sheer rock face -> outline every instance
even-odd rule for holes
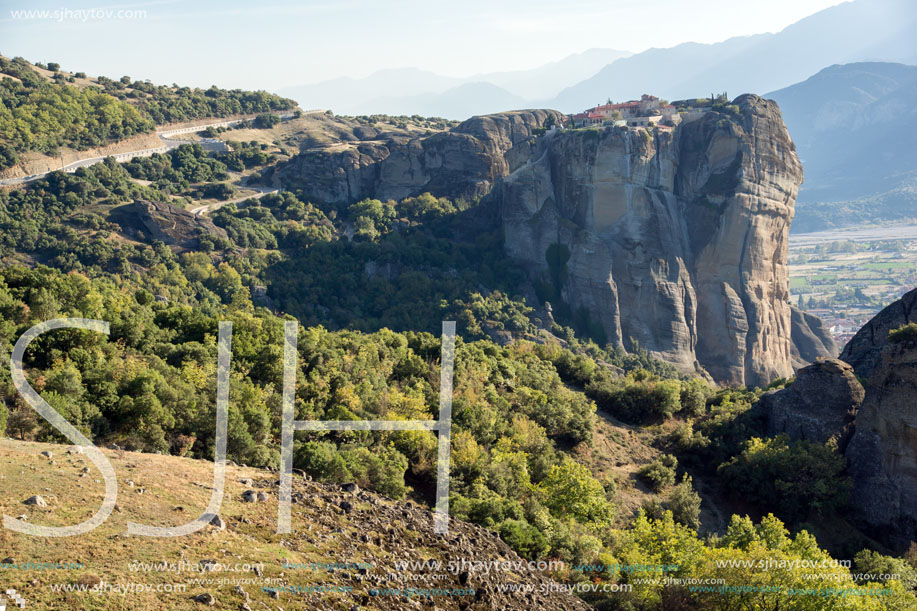
[[[570,252],[561,275],[560,296],[576,311],[583,309],[595,323],[599,321],[612,344],[630,347],[630,339],[687,372],[705,371],[720,382],[762,386],[819,356],[835,356],[835,348],[825,329],[809,316],[791,317],[786,264],[788,232],[802,170],[776,104],[752,95],[737,97],[738,114],[711,112],[672,131],[613,128],[550,131],[538,138],[535,131],[565,117],[552,110],[527,110],[471,118],[451,130],[422,138],[383,137],[363,126],[335,136],[336,144],[304,151],[277,170],[284,186],[303,189],[307,198],[326,203],[350,203],[365,198],[398,199],[428,191],[437,196],[474,198],[491,193],[496,206],[481,206],[480,218],[503,224],[506,253],[526,266],[534,280],[548,279],[547,248],[558,242]],[[794,350],[793,333],[800,339]]]
[[[365,198],[392,199],[397,200],[427,192],[440,196],[472,198],[483,196],[490,192],[496,179],[508,173],[509,167],[504,155],[512,147],[531,138],[535,129],[542,127],[552,116],[559,124],[564,118],[562,114],[549,110],[527,110],[470,118],[451,130],[422,138],[394,137],[341,144],[304,151],[278,170],[284,185],[302,188],[309,199],[330,204],[355,202]],[[361,135],[368,136],[354,132],[352,140],[357,140]]]
[[[835,359],[822,359],[799,370],[795,382],[780,391],[771,391],[762,396],[758,404],[767,418],[767,434],[772,437],[785,432],[791,440],[806,440],[822,444],[834,436],[838,440],[841,451],[846,446],[853,428],[854,418],[865,397],[865,390],[855,375],[852,367],[845,362]]]
[[[917,288],[903,295],[900,299],[885,308],[858,331],[843,349],[840,358],[852,365],[859,376],[869,378],[880,361],[882,350],[886,343],[890,331],[912,322],[917,322]]]
[[[793,374],[792,326],[786,263],[789,227],[803,171],[776,104],[751,94],[736,98],[739,115],[710,112],[671,131],[657,130],[653,137],[642,130],[608,127],[599,129],[552,132],[508,153],[511,172],[502,183],[502,217],[508,254],[547,279],[549,272],[545,252],[557,242],[569,250],[561,294],[574,310],[583,307],[602,324],[611,343],[625,345],[629,338],[685,371],[707,370],[716,381],[763,386],[774,378]]]
[[[869,379],[865,400],[856,418],[855,432],[846,451],[849,471],[855,481],[851,503],[855,517],[864,524],[883,542],[898,551],[906,551],[911,541],[917,541],[917,346],[913,342],[885,345]]]
[[[818,357],[838,355],[839,348],[822,320],[791,305],[792,337],[792,342],[794,366],[798,368],[804,367],[809,363],[814,362]]]

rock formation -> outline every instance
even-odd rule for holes
[[[838,355],[839,349],[830,332],[825,326],[822,320],[791,305],[792,349],[792,354],[795,367],[799,368],[813,362],[818,358],[828,356],[832,357]]]
[[[886,343],[873,367],[867,386],[866,397],[856,419],[855,432],[846,451],[849,471],[854,480],[854,490],[851,500],[854,517],[868,528],[872,534],[897,551],[905,551],[912,541],[917,541],[917,343],[912,342]]]
[[[318,138],[276,172],[285,187],[302,189],[308,199],[327,204],[344,204],[365,198],[398,199],[428,191],[437,196],[475,198],[491,193],[490,206],[478,216],[503,224],[506,253],[527,268],[534,283],[554,282],[551,300],[560,299],[572,312],[584,312],[615,346],[631,347],[630,339],[686,372],[706,371],[719,382],[762,386],[819,356],[836,356],[836,348],[823,326],[810,316],[791,314],[786,264],[788,232],[802,170],[776,104],[747,94],[735,100],[738,111],[711,111],[672,130],[613,128],[544,131],[564,118],[554,110],[529,110],[472,118],[450,130],[416,138],[405,132],[387,135],[334,118],[333,145],[323,145]],[[553,272],[546,255],[553,245],[557,260]]]
[[[858,376],[866,378],[870,377],[881,358],[881,352],[886,343],[890,331],[909,323],[917,321],[917,288],[904,295],[898,300],[885,308],[861,328],[847,344],[842,351],[840,358],[853,366]]]
[[[819,359],[814,363],[799,370],[795,382],[780,391],[770,391],[761,397],[758,405],[766,416],[768,436],[775,436],[784,432],[793,440],[804,440],[823,443],[834,437],[838,440],[840,449],[844,449],[851,433],[854,418],[864,399],[865,391],[855,375],[851,366],[837,359]]]
[[[735,99],[739,113],[710,112],[671,131],[613,127],[552,132],[509,154],[513,171],[502,182],[502,217],[508,254],[545,278],[562,277],[561,296],[575,310],[582,307],[601,323],[611,343],[625,345],[631,339],[685,371],[706,370],[718,381],[759,386],[793,372],[792,324],[786,264],[788,233],[802,170],[776,105],[751,94]],[[551,271],[546,254],[553,244],[559,244],[567,259],[561,271]],[[818,350],[815,342],[804,350],[810,355]]]
[[[167,203],[159,202],[136,201],[113,209],[109,217],[120,226],[124,232],[132,237],[141,237],[148,241],[160,241],[167,245],[177,246],[181,248],[194,248],[198,246],[200,238],[205,236],[226,240],[228,236],[225,230],[217,226],[207,217],[195,215]]]
[[[278,169],[278,175],[285,186],[301,188],[312,201],[328,204],[351,203],[365,198],[398,199],[427,192],[440,196],[474,198],[483,196],[491,190],[496,179],[507,174],[510,169],[503,155],[514,146],[527,140],[550,119],[559,123],[564,120],[563,114],[549,110],[527,110],[470,118],[451,130],[424,137],[409,137],[403,134],[383,136],[369,128],[355,128],[343,143],[328,147],[322,146],[304,150],[292,160]]]

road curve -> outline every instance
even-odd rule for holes
[[[236,119],[234,120],[222,120],[196,126],[174,129],[169,129],[155,132],[163,143],[162,146],[148,149],[144,149],[105,156],[82,159],[64,166],[61,170],[70,173],[81,167],[88,167],[101,162],[107,157],[112,157],[119,162],[126,162],[138,157],[146,157],[156,153],[164,153],[189,142],[170,138],[176,135],[203,131],[211,127],[227,127],[238,124],[249,119]],[[28,183],[41,178],[56,170],[50,171],[23,177],[0,179],[0,186],[10,186]],[[274,114],[281,118],[288,118],[294,115],[295,110]],[[311,114],[325,111],[318,109],[300,111],[304,114]]]

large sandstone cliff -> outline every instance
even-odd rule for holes
[[[603,325],[610,342],[626,345],[631,338],[647,349],[687,371],[704,369],[721,382],[760,385],[793,372],[792,325],[786,264],[788,233],[802,170],[776,104],[752,95],[736,98],[739,114],[710,112],[671,131],[647,131],[613,127],[553,132],[509,152],[512,171],[502,184],[502,215],[507,253],[537,273],[550,274],[545,252],[555,243],[570,253],[563,272],[562,297],[574,309],[583,307]]]
[[[534,132],[550,120],[562,122],[563,114],[550,110],[526,110],[470,118],[451,130],[428,136],[390,135],[378,134],[372,129],[363,127],[336,133],[344,141],[332,146],[310,147],[278,170],[278,175],[285,186],[300,188],[314,201],[329,204],[351,203],[365,198],[392,199],[396,200],[426,192],[441,196],[475,198],[488,194],[498,178],[508,173],[509,169],[504,156],[515,145],[529,140]]]
[[[820,356],[836,356],[836,349],[826,330],[813,318],[790,310],[786,262],[788,232],[802,170],[776,104],[748,94],[737,99],[738,113],[712,111],[671,131],[618,128],[543,131],[545,127],[564,120],[555,110],[526,110],[472,118],[445,132],[412,136],[409,132],[385,133],[338,118],[321,117],[331,137],[306,144],[300,154],[276,170],[284,187],[301,189],[311,200],[336,206],[366,198],[397,199],[422,193],[470,199],[493,194],[479,218],[503,224],[506,253],[526,267],[536,284],[552,278],[545,254],[553,244],[565,263],[553,276],[557,294],[573,312],[586,312],[593,323],[600,324],[611,343],[629,348],[631,339],[686,371],[706,371],[717,381],[761,386]]]

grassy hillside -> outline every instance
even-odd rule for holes
[[[117,474],[120,488],[115,512],[99,529],[76,538],[37,538],[5,530],[0,535],[4,551],[3,570],[5,588],[15,588],[32,609],[114,609],[119,610],[198,609],[204,606],[194,598],[209,593],[218,608],[350,609],[355,605],[369,609],[413,608],[388,590],[404,588],[454,590],[455,595],[437,597],[439,608],[517,606],[524,604],[523,592],[501,592],[496,586],[524,582],[539,586],[550,583],[543,573],[520,568],[492,575],[460,579],[460,571],[442,571],[435,580],[424,580],[421,571],[404,571],[396,563],[459,561],[473,553],[522,565],[522,560],[487,530],[453,520],[448,536],[433,535],[432,513],[410,503],[395,502],[365,491],[345,492],[338,487],[294,477],[291,535],[277,535],[277,475],[251,468],[228,467],[221,512],[223,528],[213,525],[179,539],[126,536],[127,522],[164,526],[185,524],[199,516],[207,507],[213,483],[212,462],[104,449]],[[101,502],[104,490],[100,475],[83,454],[68,454],[69,446],[0,440],[0,474],[5,486],[0,508],[5,515],[23,516],[35,525],[64,526],[89,518]],[[585,608],[567,593],[541,594],[538,587],[535,600],[540,608]],[[265,493],[268,500],[250,503],[241,500],[247,490]],[[47,507],[27,506],[21,502],[35,494],[42,495]],[[42,570],[29,570],[28,563],[43,564]]]

